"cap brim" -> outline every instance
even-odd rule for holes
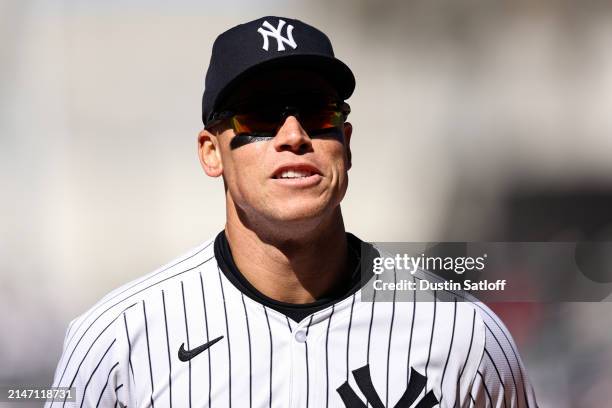
[[[240,83],[246,79],[251,79],[261,72],[276,69],[298,69],[313,72],[318,74],[324,79],[337,91],[339,96],[344,100],[348,99],[353,93],[355,86],[355,78],[350,68],[339,59],[325,55],[309,54],[301,54],[297,55],[288,55],[268,60],[253,66],[242,72],[231,81],[217,97],[213,108],[217,108],[222,101],[235,90]]]

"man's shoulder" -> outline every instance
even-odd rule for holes
[[[99,328],[93,332],[104,329],[118,319],[122,314],[148,298],[155,289],[167,284],[171,284],[174,280],[182,278],[191,273],[198,273],[209,267],[217,268],[214,253],[214,238],[212,238],[147,274],[120,286],[107,294],[90,308],[71,322],[69,330],[74,333],[95,327]]]
[[[439,301],[446,303],[452,303],[456,302],[458,306],[456,312],[473,316],[476,325],[480,325],[487,331],[494,331],[506,338],[511,338],[508,330],[498,315],[490,308],[478,298],[462,288],[457,289],[453,286],[445,283],[449,281],[432,272],[421,269],[418,269],[414,276],[417,281],[421,280],[429,282],[431,287],[442,288],[437,290],[419,290],[418,293],[425,298],[435,298]],[[430,283],[439,284],[436,286]],[[445,310],[452,310],[452,307]]]
[[[439,318],[448,322],[447,326],[453,327],[455,340],[468,344],[468,354],[477,357],[469,362],[466,360],[467,366],[465,370],[468,378],[475,379],[479,369],[483,375],[487,366],[495,367],[489,370],[496,375],[506,376],[505,380],[510,379],[515,387],[525,387],[525,391],[520,391],[527,396],[529,385],[520,386],[518,382],[528,382],[521,359],[519,350],[510,332],[499,316],[489,307],[475,296],[464,290],[445,289],[436,291],[428,291],[430,297],[437,298],[438,302],[437,312]],[[416,279],[425,279],[431,282],[442,282],[444,279],[428,271],[419,270],[415,275]],[[465,324],[458,324],[461,320]],[[459,332],[463,336],[456,336]]]

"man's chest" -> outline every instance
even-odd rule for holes
[[[471,348],[466,340],[454,337],[459,325],[469,327],[471,319],[458,319],[452,305],[399,302],[364,303],[355,295],[298,323],[291,321],[279,313],[230,290],[219,295],[211,294],[196,308],[196,302],[186,300],[184,307],[169,306],[169,301],[182,299],[165,299],[166,307],[152,312],[159,318],[149,319],[145,332],[134,339],[131,356],[134,374],[130,385],[133,405],[239,407],[359,407],[369,405],[376,407],[409,407],[416,401],[422,401],[423,406],[433,406],[443,398],[454,400],[458,389],[468,387],[462,383],[461,374]],[[188,299],[191,291],[183,288],[181,296],[187,292]],[[450,313],[441,313],[446,307]]]

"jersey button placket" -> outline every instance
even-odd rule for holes
[[[325,405],[321,398],[320,390],[324,384],[320,382],[325,379],[324,374],[320,372],[321,345],[320,343],[322,326],[319,324],[326,319],[317,318],[302,322],[293,330],[292,349],[293,360],[292,369],[293,374],[292,401],[291,407],[310,408],[317,408]],[[308,364],[306,361],[306,355],[308,355]]]
[[[306,408],[306,403],[305,386],[307,381],[306,376],[306,365],[305,360],[306,350],[305,352],[307,338],[311,335],[309,332],[307,336],[307,329],[305,324],[302,324],[295,327],[291,334],[291,354],[292,358],[291,371],[291,387],[290,408]],[[313,405],[309,403],[311,408]]]

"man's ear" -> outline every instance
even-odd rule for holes
[[[198,140],[198,152],[201,165],[206,174],[211,177],[219,177],[223,172],[223,167],[219,145],[217,136],[212,134],[209,130],[204,129],[199,133]]]
[[[350,143],[353,127],[352,129],[352,125],[350,122],[346,122],[345,121],[343,130],[344,138],[344,143],[346,151],[347,159],[347,170],[351,168],[352,164],[352,156],[350,147]]]

